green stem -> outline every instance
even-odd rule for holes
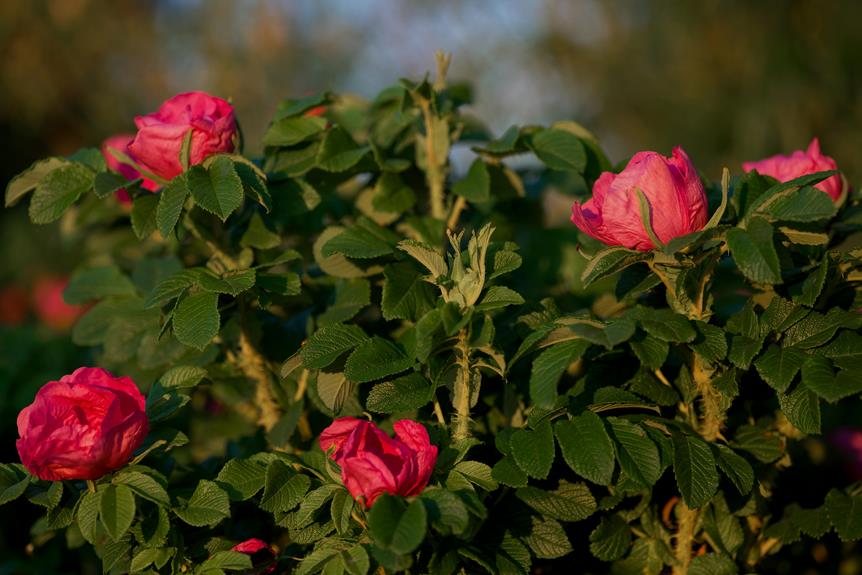
[[[94,481],[90,480],[86,480],[86,484],[89,492],[92,493],[96,493],[96,487]]]
[[[691,509],[681,500],[677,505],[676,512],[678,523],[677,531],[674,537],[674,557],[677,563],[673,566],[672,575],[687,575],[692,556],[692,547],[699,517],[699,511],[695,509]]]
[[[271,389],[272,380],[265,359],[252,343],[245,324],[245,306],[241,302],[240,307],[241,311],[240,350],[238,358],[238,363],[241,370],[246,377],[255,383],[255,400],[258,410],[258,423],[267,431],[271,430],[281,417],[281,411]]]
[[[454,385],[454,405],[456,412],[454,420],[453,440],[458,441],[470,437],[470,398],[471,392],[470,353],[470,349],[467,340],[467,332],[465,328],[459,332],[457,342],[454,350],[457,356],[458,368]]]

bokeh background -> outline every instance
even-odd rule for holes
[[[574,119],[596,134],[614,162],[645,148],[668,153],[675,144],[683,146],[706,177],[717,179],[723,165],[738,173],[741,161],[804,148],[815,135],[857,188],[862,181],[862,4],[853,0],[698,1],[642,0],[183,0],[1,0],[0,7],[0,180],[4,183],[36,159],[97,145],[110,134],[133,131],[133,115],[154,111],[161,101],[178,92],[201,89],[234,100],[252,154],[280,100],[328,89],[369,97],[401,77],[419,77],[432,67],[435,49],[454,53],[450,78],[470,81],[475,89],[475,113],[499,134],[510,125]],[[41,384],[87,362],[87,352],[72,345],[64,325],[49,326],[33,310],[18,318],[7,315],[0,304],[0,354],[0,461],[14,461],[15,415]],[[62,278],[74,268],[82,245],[62,241],[56,226],[32,227],[26,220],[26,205],[0,211],[0,294],[10,289],[26,301],[47,278]],[[16,569],[0,562],[0,575]]]

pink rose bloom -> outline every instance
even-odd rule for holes
[[[0,290],[0,325],[16,326],[22,324],[27,319],[28,311],[28,296],[26,292],[18,286],[11,285]]]
[[[852,481],[858,481],[862,480],[862,428],[854,428],[846,427],[837,430],[829,436],[829,440],[837,449],[841,451],[844,458],[845,466],[849,476]]]
[[[648,200],[653,231],[661,242],[666,243],[674,238],[700,230],[707,223],[707,201],[704,188],[693,165],[684,151],[677,146],[669,159],[652,151],[639,152],[633,156],[624,170],[618,174],[603,172],[593,186],[593,197],[582,204],[574,202],[571,221],[583,232],[611,246],[620,246],[645,252],[656,247],[647,233],[642,220],[636,190],[640,189]]]
[[[118,134],[108,138],[102,143],[101,150],[106,162],[107,167],[111,170],[117,172],[130,181],[141,177],[140,173],[133,167],[127,164],[120,162],[108,149],[114,149],[129,156],[129,150],[128,148],[134,137],[129,134]],[[149,191],[154,192],[158,190],[159,184],[151,180],[144,178],[141,187]],[[117,200],[125,204],[132,202],[125,188],[116,192]]]
[[[370,508],[378,496],[384,493],[402,496],[417,496],[427,485],[437,459],[437,447],[430,444],[428,433],[422,424],[409,420],[400,420],[394,424],[395,438],[390,437],[371,422],[356,418],[347,417],[337,419],[323,431],[319,439],[321,448],[340,466],[343,483],[354,498],[364,500],[366,507]]]
[[[231,550],[246,554],[252,557],[253,565],[257,570],[254,572],[262,575],[267,575],[275,572],[276,568],[275,560],[276,554],[272,547],[261,539],[252,538],[235,545]],[[264,565],[268,565],[261,570]]]
[[[23,465],[34,475],[44,480],[96,479],[125,465],[133,453],[143,443],[148,431],[148,421],[145,411],[145,399],[130,377],[114,377],[104,369],[83,367],[57,381],[48,382],[37,392],[34,402],[22,410],[17,419],[19,437],[16,446]]]
[[[200,92],[191,92],[174,96],[162,104],[157,112],[134,118],[138,131],[129,147],[130,155],[140,166],[156,175],[168,180],[182,173],[183,167],[180,163],[180,152],[187,133],[191,130],[190,165],[199,164],[213,154],[233,152],[238,133],[233,107],[225,100]]]
[[[64,301],[63,293],[69,282],[68,278],[64,278],[48,276],[43,276],[36,281],[32,291],[32,303],[34,311],[40,322],[59,332],[64,332],[69,330],[84,312],[84,306],[70,305]]]
[[[745,173],[756,169],[760,174],[770,176],[781,182],[785,182],[808,174],[837,169],[837,165],[834,159],[821,153],[818,139],[814,137],[806,151],[796,150],[789,156],[777,155],[755,162],[746,162],[742,164]],[[834,175],[818,183],[815,187],[827,193],[834,200],[838,200],[841,194],[843,185],[840,176]]]

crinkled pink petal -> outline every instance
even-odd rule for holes
[[[417,495],[424,489],[428,482],[435,466],[438,453],[437,447],[431,444],[427,431],[423,425],[410,420],[400,420],[393,425],[396,437],[400,441],[410,450],[409,458],[412,465],[405,467],[405,471],[399,476],[398,483],[399,494],[406,496]]]
[[[602,216],[602,205],[605,197],[617,174],[609,172],[603,172],[593,185],[593,197],[582,204],[575,202],[573,206],[571,220],[580,230],[594,238],[610,245],[614,245],[615,241],[611,232],[604,224]]]
[[[359,426],[369,424],[366,420],[353,417],[343,417],[335,420],[322,432],[319,438],[319,443],[321,448],[325,453],[329,453],[330,458],[337,462],[341,457],[340,447],[347,439],[350,434]]]
[[[383,460],[371,453],[365,453],[361,456],[344,458],[341,463],[342,473],[342,479],[347,489],[355,499],[364,498],[366,506],[370,508],[378,496],[384,493],[397,494],[397,486],[395,476]]]
[[[781,182],[786,182],[808,174],[838,169],[837,164],[833,158],[823,155],[820,149],[819,140],[815,137],[805,151],[797,150],[788,156],[779,154],[757,161],[744,162],[742,165],[745,172],[755,170],[762,175],[770,176]],[[843,185],[840,176],[834,175],[818,183],[815,187],[827,193],[832,199],[837,201],[841,196]]]

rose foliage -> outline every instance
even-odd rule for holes
[[[395,83],[370,101],[329,93],[282,101],[261,141],[260,155],[244,156],[238,120],[229,101],[198,92],[172,97],[155,113],[135,118],[136,131],[71,155],[40,160],[6,186],[6,206],[26,201],[35,225],[61,221],[63,233],[88,247],[85,261],[64,290],[66,304],[87,306],[70,335],[78,345],[92,347],[96,364],[45,385],[18,418],[20,462],[0,465],[0,504],[25,497],[46,512],[32,530],[38,545],[59,534],[70,547],[93,546],[105,573],[432,573],[498,573],[726,574],[755,572],[795,542],[831,536],[847,542],[862,537],[862,488],[837,476],[821,491],[775,497],[783,478],[810,456],[800,445],[819,434],[830,409],[858,405],[862,388],[862,206],[859,195],[815,142],[806,151],[733,166],[722,174],[700,174],[684,150],[639,152],[629,161],[612,166],[595,137],[574,121],[512,128],[495,137],[465,107],[472,95],[466,85],[447,83],[443,58],[436,79]]]

